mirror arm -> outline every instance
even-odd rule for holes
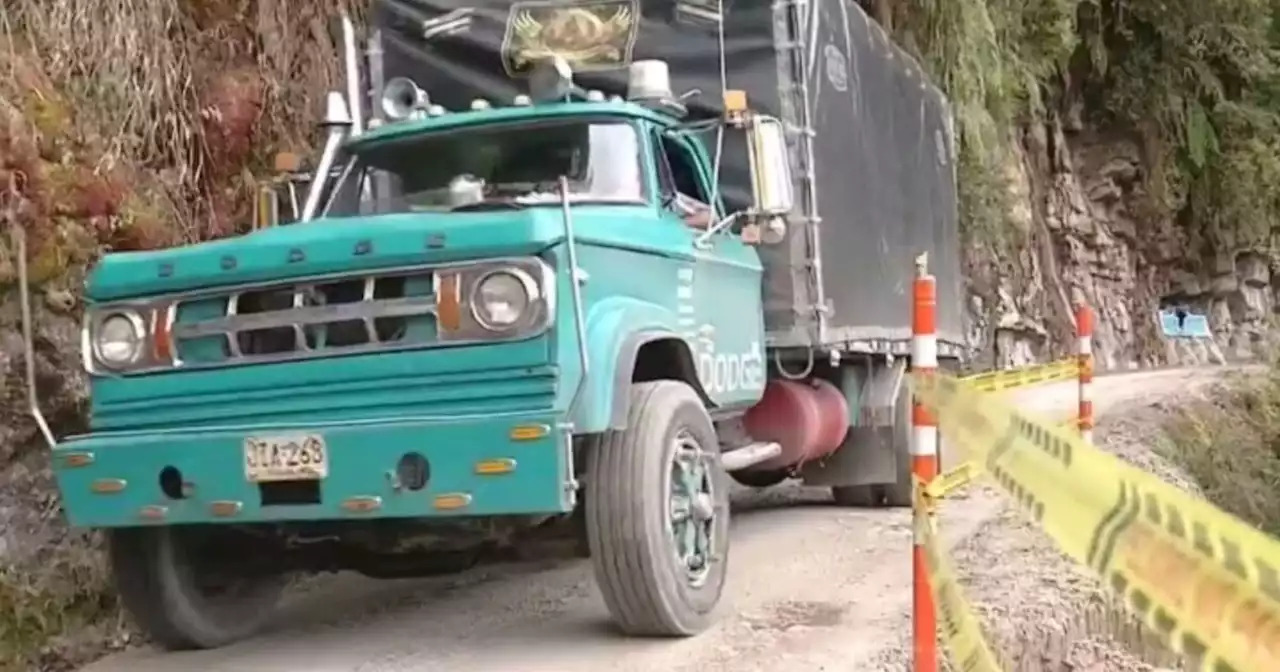
[[[743,216],[743,212],[734,212],[721,219],[698,236],[694,242],[695,247],[701,249],[705,249],[708,245],[710,238]]]

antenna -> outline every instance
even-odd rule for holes
[[[726,19],[725,14],[724,0],[717,0],[717,30],[718,52],[721,95],[723,99],[728,90],[726,52],[725,23]],[[713,160],[712,189],[710,206],[714,211],[720,201],[720,179],[724,140],[724,126],[720,125],[717,129],[716,145]]]

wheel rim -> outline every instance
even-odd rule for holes
[[[673,439],[672,460],[669,477],[667,520],[677,565],[690,585],[697,587],[705,583],[710,571],[716,539],[716,491],[711,462],[716,456],[705,451],[691,433],[682,429]]]

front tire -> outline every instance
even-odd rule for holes
[[[168,650],[182,650],[216,648],[255,634],[271,615],[283,587],[283,576],[236,576],[226,562],[207,561],[212,557],[226,557],[230,554],[208,552],[202,541],[217,542],[192,529],[167,527],[111,529],[107,535],[108,552],[116,587],[125,608],[154,643]]]
[[[719,460],[718,440],[710,418],[695,390],[678,381],[653,381],[631,386],[627,430],[606,433],[588,455],[586,502],[587,535],[597,582],[610,612],[624,633],[635,636],[690,636],[705,630],[711,623],[725,584],[729,546],[728,482]]]

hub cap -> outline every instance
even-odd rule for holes
[[[701,585],[707,578],[713,558],[715,535],[714,525],[717,512],[715,502],[715,486],[710,461],[718,458],[715,454],[704,451],[695,438],[685,430],[676,435],[670,475],[668,518],[678,566],[683,572],[687,581],[694,586]]]

